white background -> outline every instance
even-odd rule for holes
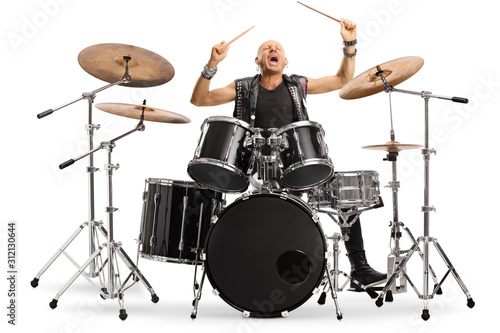
[[[258,46],[267,39],[277,39],[285,48],[290,65],[285,72],[317,77],[336,73],[342,57],[339,24],[292,1],[236,0],[159,1],[31,0],[5,3],[1,11],[1,53],[2,131],[1,193],[2,197],[0,241],[2,269],[7,273],[7,221],[17,221],[18,272],[17,291],[17,327],[7,325],[7,279],[0,279],[1,329],[46,332],[88,332],[107,329],[130,333],[149,329],[182,332],[256,332],[316,330],[394,332],[436,332],[445,329],[473,330],[480,324],[493,321],[498,292],[495,287],[499,271],[497,261],[498,205],[498,142],[500,71],[498,67],[498,20],[490,1],[437,1],[423,0],[329,1],[311,0],[306,3],[337,17],[348,17],[359,25],[355,76],[383,62],[405,56],[421,56],[426,62],[421,70],[397,88],[418,91],[427,90],[439,95],[469,97],[468,106],[435,99],[430,100],[431,145],[438,151],[431,159],[431,204],[438,208],[431,216],[431,235],[437,238],[478,304],[471,310],[466,305],[466,298],[451,275],[443,284],[444,294],[428,302],[432,318],[426,323],[419,318],[423,305],[412,289],[379,309],[366,294],[338,293],[344,320],[337,322],[330,297],[324,306],[317,305],[315,296],[284,319],[244,319],[241,314],[210,293],[211,287],[207,281],[196,321],[190,320],[193,267],[140,259],[140,268],[161,299],[156,305],[141,284],[125,292],[125,307],[130,317],[123,323],[118,317],[118,301],[100,299],[96,290],[81,276],[60,299],[58,308],[53,310],[47,305],[76,269],[62,256],[42,275],[38,289],[28,283],[76,228],[88,219],[86,159],[62,171],[56,166],[87,151],[87,101],[81,101],[40,120],[35,115],[107,84],[87,74],[76,61],[80,50],[98,43],[125,43],[145,48],[164,56],[175,67],[175,77],[165,85],[149,88],[114,87],[98,94],[95,103],[140,103],[146,98],[149,105],[183,114],[193,121],[185,125],[146,123],[146,130],[118,141],[112,159],[121,165],[114,178],[115,231],[115,237],[133,259],[137,253],[135,239],[139,232],[144,180],[151,177],[190,180],[185,170],[193,155],[203,120],[210,115],[232,115],[233,104],[199,109],[189,103],[192,88],[215,43],[229,40],[254,24],[256,28],[230,46],[229,53],[212,82],[213,87],[225,86],[236,78],[255,75],[254,57]],[[388,96],[384,93],[357,100],[343,100],[335,93],[308,97],[309,117],[323,125],[336,170],[377,170],[383,186],[389,181],[391,165],[383,161],[384,153],[362,150],[361,146],[388,142],[390,126]],[[400,218],[416,237],[423,235],[423,164],[420,150],[402,152],[399,158]],[[390,189],[381,189],[386,207],[362,215],[368,259],[375,268],[384,271],[389,251],[389,222],[392,218]],[[403,143],[424,144],[424,101],[421,97],[394,93],[393,104],[396,139]],[[101,125],[94,142],[107,141],[135,127],[137,121],[94,110],[94,123]],[[105,150],[95,154],[95,164],[101,171],[96,174],[96,219],[106,223]],[[87,256],[87,234],[85,229],[67,251],[81,263]],[[422,261],[415,255],[409,263],[409,273],[422,293]],[[431,263],[441,277],[445,271],[440,256],[431,251]],[[341,254],[340,268],[349,271],[347,259]],[[333,223],[323,218],[324,225]]]

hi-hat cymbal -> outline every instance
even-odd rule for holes
[[[389,85],[394,86],[404,81],[412,76],[421,69],[425,61],[421,57],[413,56],[409,56],[396,59],[376,66],[364,72],[353,79],[344,86],[340,91],[339,96],[344,99],[356,99],[372,95],[384,91],[384,84],[377,73],[381,71]]]
[[[113,83],[122,79],[125,73],[126,62],[123,57],[130,57],[128,64],[131,81],[119,85],[131,87],[149,87],[161,85],[171,80],[175,73],[173,66],[163,57],[155,53],[145,49],[131,45],[110,43],[103,43],[94,45],[86,48],[80,52],[78,59],[79,63],[84,70],[93,76],[106,82]]]
[[[423,147],[422,145],[410,144],[403,144],[396,141],[391,141],[385,144],[376,145],[364,146],[363,145],[362,149],[375,150],[380,151],[395,152],[399,152],[404,150],[408,150],[421,148]]]
[[[139,105],[120,103],[100,103],[95,105],[100,110],[117,115],[136,119],[140,119],[142,112],[142,108],[145,107],[144,114],[144,120],[157,122],[170,123],[179,123],[179,124],[192,122],[189,118],[173,112],[151,107],[146,105]]]

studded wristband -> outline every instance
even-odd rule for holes
[[[357,39],[355,39],[351,41],[345,41],[341,42],[343,43],[343,46],[352,46],[357,44]]]
[[[211,80],[216,73],[217,71],[217,67],[213,69],[209,68],[208,65],[205,65],[202,70],[201,74],[205,79],[210,80]]]

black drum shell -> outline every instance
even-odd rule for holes
[[[280,158],[283,170],[282,179],[284,186],[291,189],[306,190],[325,182],[333,176],[333,165],[328,156],[328,148],[324,140],[324,132],[322,128],[318,123],[307,121],[301,121],[284,126],[275,133],[285,139],[289,146],[280,151]]]
[[[215,190],[223,192],[243,192],[248,188],[249,182],[247,175],[248,170],[250,166],[250,160],[252,153],[251,147],[245,147],[245,140],[252,132],[249,125],[246,122],[229,117],[219,116],[207,118],[202,126],[202,132],[198,146],[193,159],[188,165],[188,173],[193,180]]]
[[[212,214],[218,214],[222,200],[222,193],[202,187],[194,182],[150,178],[146,180],[147,188],[144,194],[143,216],[141,225],[140,242],[139,252],[143,258],[159,261],[193,264],[197,254],[191,250],[197,247],[199,222],[201,222],[200,237],[199,245],[201,249],[206,241],[206,236],[210,228]],[[184,218],[183,249],[179,250],[181,235],[183,214]],[[154,247],[150,243],[152,235],[156,239]],[[155,213],[155,197],[158,193],[157,208]],[[184,210],[184,197],[188,197],[185,212]]]

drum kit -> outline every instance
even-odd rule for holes
[[[124,306],[124,292],[139,280],[151,294],[154,304],[160,299],[138,267],[139,257],[160,262],[180,263],[194,266],[192,319],[196,318],[205,278],[209,280],[216,294],[246,317],[285,317],[322,289],[318,303],[324,304],[328,291],[332,295],[338,320],[343,318],[336,295],[351,281],[367,292],[381,307],[383,300],[392,301],[392,294],[406,291],[406,281],[410,283],[424,303],[423,319],[428,320],[427,301],[441,291],[441,285],[451,272],[467,296],[469,308],[474,306],[471,296],[436,240],[429,236],[429,188],[428,173],[430,154],[434,152],[428,145],[428,99],[434,97],[465,103],[465,98],[436,96],[428,92],[416,93],[393,88],[417,72],[424,65],[420,57],[401,58],[377,66],[356,77],[339,92],[343,99],[361,98],[380,92],[398,92],[419,95],[425,99],[426,125],[426,141],[423,150],[426,174],[424,213],[424,236],[416,239],[398,219],[398,202],[397,157],[399,152],[423,146],[395,142],[391,111],[391,141],[385,144],[366,146],[362,148],[387,152],[387,160],[392,162],[393,178],[389,185],[393,193],[393,220],[391,224],[391,239],[394,245],[388,258],[388,279],[384,288],[363,285],[339,269],[339,242],[347,239],[349,228],[363,212],[383,206],[377,172],[365,170],[343,172],[335,171],[328,154],[323,127],[314,121],[300,121],[278,128],[264,130],[252,127],[242,120],[224,116],[208,117],[201,126],[201,134],[192,159],[187,166],[187,172],[194,181],[148,178],[145,182],[136,262],[132,261],[122,247],[114,238],[113,173],[120,165],[112,163],[112,152],[119,140],[135,132],[145,130],[144,121],[184,124],[191,121],[182,115],[143,104],[102,103],[95,106],[102,111],[139,120],[137,126],[128,132],[94,147],[93,134],[100,127],[92,122],[93,101],[97,93],[116,85],[135,87],[153,87],[171,81],[175,70],[167,60],[155,53],[135,46],[120,44],[99,44],[84,49],[77,58],[84,71],[110,84],[56,108],[40,113],[37,117],[42,118],[82,99],[88,100],[89,119],[86,127],[89,138],[89,152],[60,164],[61,170],[88,156],[89,202],[89,218],[69,238],[43,267],[31,282],[32,287],[37,287],[41,276],[58,257],[63,253],[78,269],[49,304],[54,310],[60,297],[80,275],[97,288],[103,299],[118,299],[121,320],[128,318]],[[94,188],[94,154],[100,150],[107,150],[107,229],[95,217]],[[89,229],[89,258],[80,265],[66,253],[66,249],[85,227]],[[406,272],[405,265],[416,250],[424,261],[424,293],[420,294]],[[450,269],[439,283],[429,263],[429,243],[433,243]],[[327,237],[321,225],[319,214],[327,214],[343,231]],[[409,251],[401,251],[399,247],[402,227],[414,243]],[[122,260],[130,271],[123,282],[118,267],[118,258]],[[241,195],[226,207],[226,194]],[[431,292],[427,286],[430,273],[436,284]],[[339,275],[346,277],[347,281],[340,287]],[[101,243],[98,234],[103,234],[106,241]],[[103,259],[103,250],[107,248],[107,258]],[[100,278],[98,284],[91,278]]]

